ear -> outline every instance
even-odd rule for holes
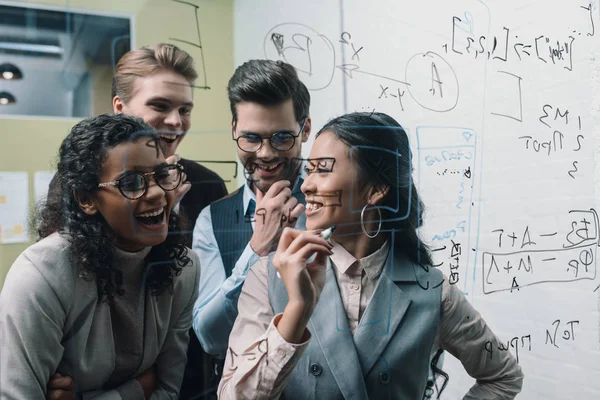
[[[235,135],[234,130],[235,132],[236,124],[236,123],[234,119],[232,118],[230,125],[232,134],[232,137],[236,136]]]
[[[302,134],[302,142],[307,142],[307,141],[309,138],[311,131],[312,126],[312,122],[310,117],[307,117]]]
[[[380,203],[384,199],[390,189],[388,185],[384,185],[374,186],[374,185],[369,188],[367,199],[368,204],[372,205],[376,205]]]
[[[113,107],[113,111],[115,114],[119,114],[124,113],[124,108],[126,107],[124,101],[117,95],[116,94],[112,101]]]
[[[97,214],[99,211],[91,195],[87,194],[76,193],[74,190],[73,195],[77,203],[84,213],[91,216]]]

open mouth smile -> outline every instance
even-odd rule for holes
[[[166,210],[165,206],[161,206],[163,207],[141,213],[135,214],[136,219],[145,226],[150,227],[156,227],[160,225],[164,222],[165,218],[165,210]]]
[[[160,136],[161,140],[162,140],[167,143],[170,144],[174,143],[177,139],[179,135],[175,134],[161,134]]]

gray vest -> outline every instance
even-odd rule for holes
[[[226,277],[230,276],[235,265],[242,253],[245,247],[250,240],[253,232],[250,220],[244,215],[243,194],[244,188],[242,187],[228,196],[211,204],[210,207],[213,230],[224,266]]]
[[[292,373],[288,384],[284,390],[281,399],[292,400],[336,400],[373,399],[422,400],[426,386],[432,349],[440,320],[441,292],[442,273],[433,267],[423,268],[396,254],[392,248],[384,267],[375,291],[353,336],[349,329],[334,270],[329,260],[325,286],[308,326],[312,337],[308,346]],[[275,268],[269,263],[268,287],[270,303],[275,314],[283,312],[288,300],[286,289],[282,281],[277,277]]]

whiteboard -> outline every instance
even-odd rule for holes
[[[400,122],[410,136],[415,180],[426,207],[422,238],[432,247],[434,262],[467,296],[505,345],[490,351],[509,351],[517,357],[526,377],[519,399],[600,399],[600,278],[596,261],[600,229],[595,198],[600,179],[598,132],[600,109],[600,15],[598,1],[446,0],[306,1],[237,1],[235,5],[235,66],[253,58],[281,59],[292,63],[311,92],[314,133],[329,119],[345,112],[372,110],[388,113]],[[446,355],[443,369],[451,376],[442,399],[459,399],[474,382],[454,358]],[[307,156],[310,142],[302,151]]]

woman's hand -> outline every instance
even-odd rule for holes
[[[51,378],[47,385],[46,400],[76,400],[76,395],[73,389],[73,381],[71,377],[67,376],[63,376],[57,372]]]
[[[291,343],[300,343],[307,324],[318,301],[325,283],[327,258],[331,253],[332,245],[320,237],[320,232],[310,231],[306,232],[285,228],[281,236],[277,250],[273,259],[274,264],[286,288],[288,295],[288,304],[278,324],[277,328],[284,339]],[[311,263],[306,262],[315,252],[317,256]]]
[[[156,387],[156,377],[155,366],[152,366],[143,373],[136,378],[143,390],[145,399],[149,399]]]

